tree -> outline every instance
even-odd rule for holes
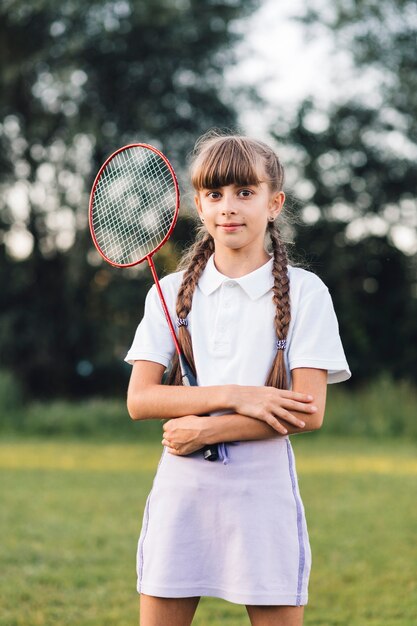
[[[324,107],[311,97],[302,102],[292,121],[278,120],[273,136],[296,147],[300,178],[298,188],[303,204],[299,211],[308,228],[298,228],[296,243],[305,252],[312,268],[317,269],[333,293],[346,349],[354,371],[353,383],[360,383],[388,369],[395,377],[417,380],[416,360],[417,330],[414,321],[417,317],[416,268],[417,239],[416,234],[417,218],[415,184],[417,177],[417,9],[415,3],[407,0],[358,1],[338,0],[332,3],[312,0],[302,19],[310,35],[329,31],[334,37],[336,49],[350,51],[358,75],[362,75],[362,93],[355,93],[355,82],[344,76],[340,99]],[[364,91],[363,84],[372,76],[372,90]]]
[[[121,272],[104,266],[93,251],[87,227],[88,192],[98,167],[115,148],[132,141],[145,141],[164,149],[179,171],[196,137],[210,126],[233,126],[237,122],[232,99],[236,96],[226,91],[222,78],[225,66],[233,62],[233,45],[238,38],[233,22],[252,12],[258,3],[254,0],[237,3],[232,0],[95,0],[87,3],[77,0],[26,2],[22,0],[6,0],[0,7],[0,73],[2,88],[0,95],[0,184],[2,192],[0,204],[0,251],[3,292],[0,337],[3,365],[15,370],[31,394],[76,393],[120,390],[125,386],[127,371],[121,361],[140,316],[145,290],[151,279],[141,270]],[[155,258],[160,270],[173,269],[179,251],[191,237],[191,221],[186,216],[176,229],[176,238]]]

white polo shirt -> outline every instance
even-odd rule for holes
[[[273,276],[272,271],[273,258],[256,270],[239,278],[230,278],[222,274],[216,268],[212,254],[205,268],[193,295],[192,308],[188,317],[188,328],[191,335],[197,372],[197,381],[200,386],[225,384],[264,385],[276,353],[276,336],[274,324],[275,308],[272,299]],[[307,270],[289,265],[291,320],[289,327],[285,357],[288,378],[291,382],[291,370],[300,367],[328,369],[328,383],[342,382],[351,377],[339,332],[339,328],[331,296],[327,287],[317,275]],[[139,360],[149,360],[168,366],[175,351],[174,345],[156,289],[154,284],[146,296],[144,316],[138,327],[131,347],[125,359],[129,363]],[[160,282],[173,323],[176,328],[176,298],[184,272],[177,272],[164,277]]]

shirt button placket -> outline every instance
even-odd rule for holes
[[[221,287],[219,309],[219,313],[216,326],[214,330],[214,348],[216,353],[219,354],[225,355],[229,354],[231,345],[231,334],[233,318],[232,313],[232,309],[233,299],[232,290],[236,285],[236,283],[229,281],[225,281]]]

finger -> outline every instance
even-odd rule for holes
[[[313,413],[317,411],[317,406],[314,405],[309,403],[302,403],[294,401],[289,400],[285,402],[285,409],[309,413]]]
[[[286,409],[281,409],[279,412],[279,417],[283,419],[287,422],[301,428],[305,427],[305,422],[301,420],[288,411],[284,410]]]
[[[169,453],[175,455],[179,455],[179,452],[174,448],[167,445],[165,445],[166,448]]]
[[[298,401],[303,402],[310,402],[313,400],[313,396],[310,394],[305,394],[300,392],[296,392],[289,390],[279,390],[281,397],[287,398]]]
[[[162,440],[162,444],[170,448],[175,449],[175,447],[168,439],[164,438]]]
[[[266,420],[268,424],[274,428],[279,433],[284,435],[288,433],[287,429],[280,423],[276,417],[271,415]]]

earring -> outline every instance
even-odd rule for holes
[[[274,222],[275,218],[272,216],[271,216],[268,218],[270,222]]]
[[[202,223],[204,223],[204,218],[202,217],[200,218]]]

